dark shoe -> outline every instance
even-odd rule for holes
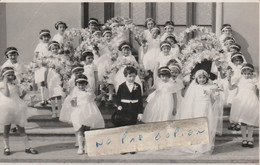
[[[237,124],[234,129],[234,130],[239,131],[241,130],[241,126],[238,124]]]
[[[12,154],[11,153],[9,148],[5,148],[4,151],[4,155],[8,156],[8,155]]]
[[[253,148],[254,146],[254,145],[253,141],[249,141],[248,140],[247,145],[249,148]]]
[[[37,152],[36,150],[32,148],[27,148],[29,149],[25,149],[25,153],[32,154],[38,154],[38,150]]]
[[[122,155],[126,155],[128,153],[119,153]]]
[[[248,143],[247,140],[243,140],[242,143],[242,147],[248,147]]]
[[[231,126],[228,127],[228,130],[235,130],[233,129],[237,126],[233,123],[229,125]]]
[[[15,127],[11,129],[11,132],[15,133],[16,131],[17,133],[17,128]]]
[[[136,152],[130,152],[130,154],[136,154]]]
[[[45,101],[41,101],[40,104],[42,106],[46,105],[45,104]]]
[[[45,105],[50,105],[50,102],[47,100],[44,101]]]

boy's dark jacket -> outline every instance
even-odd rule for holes
[[[134,82],[134,87],[132,91],[133,92],[130,92],[126,84],[126,81],[119,86],[117,93],[116,102],[117,106],[122,106],[122,111],[128,119],[125,123],[124,125],[131,125],[136,124],[138,114],[142,114],[143,112],[143,104],[141,87],[139,84],[135,83]],[[122,99],[127,100],[138,100],[138,102],[136,103],[127,103],[121,102]]]

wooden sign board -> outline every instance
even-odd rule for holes
[[[144,151],[151,150],[157,150],[170,148],[182,146],[186,146],[200,144],[209,144],[209,138],[208,123],[207,118],[193,118],[195,119],[190,119],[171,121],[152,123],[129,126],[98,130],[88,131],[85,132],[85,137],[86,145],[85,150],[89,156],[106,155],[116,154],[128,152]]]

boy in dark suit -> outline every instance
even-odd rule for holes
[[[135,83],[135,79],[137,75],[137,71],[134,67],[130,66],[127,66],[124,70],[124,75],[126,79],[126,81],[120,85],[119,86],[117,93],[116,102],[117,109],[123,113],[120,114],[123,114],[118,126],[133,125],[137,124],[137,119],[139,122],[142,118],[143,108],[142,94],[141,87],[138,83]],[[130,152],[131,154],[135,154],[135,152]],[[127,153],[121,153],[123,155]]]
[[[134,67],[130,66],[127,66],[124,70],[124,75],[126,79],[126,81],[119,86],[117,93],[116,101],[117,109],[125,113],[123,113],[128,120],[124,121],[122,125],[135,125],[137,122],[137,120],[141,121],[143,111],[143,107],[142,94],[141,87],[137,82],[136,84],[135,79],[137,75],[137,71]]]

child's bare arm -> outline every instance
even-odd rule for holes
[[[177,94],[175,93],[173,93],[174,107],[173,108],[172,115],[174,115],[175,116],[177,112]]]
[[[97,94],[98,88],[98,71],[94,71],[95,85],[96,83],[95,87],[94,91],[95,89],[94,93]]]
[[[6,75],[3,79],[4,85],[3,93],[6,97],[10,97],[10,93],[7,82],[8,80],[7,81],[7,77]]]

